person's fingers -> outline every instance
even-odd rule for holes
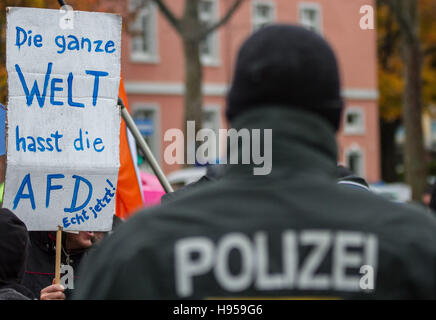
[[[48,293],[60,291],[62,292],[64,291],[64,287],[61,285],[57,284],[53,284],[41,290],[41,294],[44,293]]]
[[[53,284],[41,290],[40,299],[43,300],[65,300],[66,298],[64,292],[65,288],[61,285],[57,284]]]
[[[41,294],[40,300],[65,300],[66,298],[64,293],[60,291],[56,291],[58,292],[42,293]]]

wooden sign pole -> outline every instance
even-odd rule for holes
[[[56,236],[56,248],[55,267],[55,284],[60,284],[60,277],[61,259],[62,239],[62,229],[64,229],[60,226],[59,225],[58,230]]]

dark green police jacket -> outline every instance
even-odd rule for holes
[[[251,134],[251,151],[263,150],[264,164],[254,159],[252,164],[230,165],[219,180],[193,187],[171,201],[137,214],[123,225],[86,259],[75,292],[76,299],[193,299],[230,297],[323,298],[436,298],[436,219],[423,210],[403,204],[393,203],[371,193],[336,184],[337,151],[334,131],[324,120],[311,113],[276,107],[254,109],[238,117],[232,124],[235,129],[260,129],[264,134],[256,145],[255,134]],[[272,144],[263,138],[268,134],[262,129],[272,129]],[[271,150],[272,160],[269,175],[266,158]],[[254,175],[254,169],[263,167],[262,174]]]

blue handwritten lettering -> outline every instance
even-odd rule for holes
[[[62,83],[63,81],[63,79],[57,78],[53,78],[51,82],[51,92],[50,103],[53,105],[61,105],[65,104],[61,101],[55,101],[54,98],[55,98],[54,96],[56,91],[63,91],[63,88],[59,87],[56,87],[56,83]]]
[[[97,102],[99,85],[99,77],[102,76],[100,77],[108,76],[108,72],[101,71],[85,70],[86,74],[92,75],[95,77],[94,80],[93,99],[93,106],[95,106]]]
[[[35,210],[35,204],[34,195],[31,183],[30,177],[30,173],[24,177],[24,178],[15,197],[13,202],[14,204],[13,209],[15,210],[17,207],[21,199],[28,199],[30,200],[32,209]],[[26,194],[24,193],[24,189],[27,185],[28,193]]]
[[[65,208],[64,211],[67,212],[74,212],[79,211],[85,207],[89,202],[91,198],[93,188],[91,183],[86,179],[82,177],[77,175],[72,176],[75,180],[76,178],[73,194],[72,202],[70,208]],[[86,200],[78,207],[77,206],[77,200],[78,192],[80,187],[80,183],[81,181],[85,183],[87,185],[88,189],[88,195]]]
[[[46,199],[46,208],[48,208],[50,203],[50,200],[51,190],[58,190],[63,188],[63,186],[61,185],[52,185],[51,183],[52,179],[63,179],[65,176],[62,174],[50,174],[48,175],[47,176],[47,180]]]
[[[72,98],[72,94],[73,78],[73,74],[74,73],[70,72],[68,78],[68,104],[73,107],[77,107],[84,108],[84,104],[82,103],[78,103],[73,101]]]
[[[33,97],[36,95],[40,108],[43,108],[47,91],[47,88],[52,68],[52,64],[53,63],[49,62],[47,67],[47,71],[45,76],[43,92],[41,96],[36,79],[30,93],[22,72],[21,69],[18,64],[14,64],[24,91],[27,101],[27,105],[29,106],[31,105],[33,101]]]

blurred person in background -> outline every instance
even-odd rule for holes
[[[56,237],[56,232],[34,231],[29,232],[30,240],[30,249],[23,284],[31,290],[33,294],[43,300],[60,299],[64,299],[71,294],[71,290],[64,288],[60,285],[55,285],[53,282],[55,275]],[[63,232],[62,237],[62,245],[61,264],[71,266],[74,272],[74,281],[78,276],[77,272],[82,259],[87,253],[88,250],[92,247],[94,239],[94,232],[89,232],[81,231],[79,232]]]
[[[63,300],[71,297],[71,290],[65,288],[59,284],[54,284],[55,255],[56,232],[29,232],[33,247],[26,270],[25,283],[39,296],[41,300]],[[62,237],[63,241],[62,252],[62,264],[70,265],[73,269],[74,275],[74,280],[78,279],[79,267],[83,257],[86,256],[91,247],[99,245],[105,237],[111,235],[118,226],[122,224],[123,220],[114,215],[113,218],[113,226],[111,231],[107,232],[88,232],[84,231],[76,232],[64,232]]]
[[[17,216],[7,209],[2,208],[0,211],[0,300],[26,300],[35,299],[35,295],[26,287],[22,283],[25,269],[29,243],[28,233],[25,225]]]
[[[430,199],[429,208],[430,209],[431,209],[433,214],[436,216],[436,187],[434,186],[433,185],[432,192]]]
[[[421,198],[421,201],[422,205],[426,207],[426,208],[430,208],[431,198],[432,200],[432,195],[434,192],[434,185],[428,185],[425,189],[423,194]]]
[[[5,181],[6,160],[6,155],[2,155],[4,156],[0,156],[0,207],[2,206],[3,202],[4,187]]]

